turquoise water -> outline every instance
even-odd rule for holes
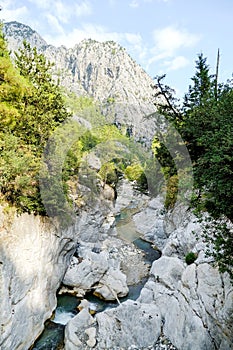
[[[59,350],[63,348],[64,331],[65,327],[64,325],[56,324],[50,321],[49,321],[45,323],[45,328],[42,334],[34,344],[32,348],[34,350]]]
[[[59,350],[63,348],[64,331],[65,325],[68,321],[76,315],[78,311],[77,307],[81,301],[79,299],[71,295],[58,295],[57,300],[57,307],[55,311],[54,319],[50,320],[45,323],[45,329],[41,335],[34,344],[32,348],[34,350]]]
[[[79,299],[69,294],[65,294],[63,295],[57,295],[57,306],[54,319],[46,322],[44,330],[42,334],[35,343],[32,349],[35,350],[58,350],[62,349],[63,345],[64,333],[65,324],[73,317],[77,314],[77,307],[81,301]],[[91,293],[87,293],[85,297],[91,304],[91,309],[93,309],[97,312],[101,312],[107,309],[113,308],[118,306],[118,302],[109,302],[102,300],[95,296]],[[146,281],[146,277],[138,284],[133,286],[129,286],[129,293],[125,298],[120,298],[120,303],[128,299],[136,300],[139,296],[141,291]]]
[[[120,237],[125,240],[125,241],[134,243],[134,245],[145,253],[145,262],[146,262],[151,265],[155,259],[156,260],[161,257],[161,252],[153,248],[152,243],[149,242],[141,238],[139,233],[137,232],[132,216],[137,212],[137,208],[131,208],[129,209],[124,209],[121,213],[117,215],[115,219],[117,232]]]
[[[132,242],[136,245],[136,247],[144,251],[145,255],[145,261],[151,265],[152,265],[153,261],[157,260],[161,256],[161,252],[153,248],[151,243],[140,238],[138,238]]]
[[[65,326],[69,320],[75,316],[78,312],[77,307],[81,300],[69,294],[57,295],[57,306],[53,320],[50,320],[45,323],[45,328],[42,334],[35,343],[32,350],[60,350],[63,348],[64,330]],[[116,217],[116,228],[120,237],[128,242],[134,243],[136,247],[142,250],[145,254],[145,262],[151,265],[153,261],[160,257],[160,252],[154,249],[150,243],[140,238],[138,233],[135,228],[132,218],[132,216],[135,212],[135,208],[127,210],[124,210],[121,214]],[[97,312],[101,312],[107,309],[113,308],[118,306],[118,301],[113,301],[109,302],[100,299],[91,293],[87,293],[85,297],[91,304],[91,308]],[[129,286],[129,292],[127,296],[123,298],[120,298],[120,302],[130,299],[135,300],[138,298],[143,287],[147,280],[147,278],[143,278],[137,285]]]

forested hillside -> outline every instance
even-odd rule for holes
[[[88,109],[88,114],[91,118],[92,129],[87,129],[68,153],[63,175],[64,185],[73,176],[78,174],[82,158],[98,144],[113,139],[128,143],[130,138],[125,129],[120,131],[113,125],[107,124],[97,104],[89,97],[78,98],[73,94],[65,93],[52,78],[51,65],[43,55],[26,43],[16,56],[14,65],[11,61],[4,36],[0,33],[0,151],[0,186],[1,198],[22,211],[45,214],[39,191],[39,172],[42,153],[49,138],[60,125],[71,118],[70,112],[82,111]],[[192,205],[204,226],[205,239],[214,245],[213,253],[222,271],[226,270],[232,274],[233,258],[233,242],[232,231],[233,209],[232,199],[233,191],[233,157],[233,89],[231,80],[224,84],[219,84],[216,75],[211,75],[205,58],[199,54],[196,64],[196,73],[185,97],[183,106],[179,107],[175,104],[171,93],[159,77],[156,86],[156,97],[160,96],[168,102],[159,106],[161,112],[178,131],[184,140],[191,157],[194,174],[194,186]],[[125,160],[113,149],[115,157],[101,166],[98,172],[99,180],[114,186],[120,174],[125,174],[131,180],[136,180],[145,190],[147,181],[145,176],[147,163],[141,165],[138,156]],[[179,182],[174,161],[163,143],[155,139],[153,145],[154,154],[162,166],[162,171],[167,181],[168,191],[166,201],[166,209],[171,209],[176,199],[176,192]],[[167,138],[173,138],[168,129]],[[207,211],[209,216],[203,215]]]
[[[1,134],[0,183],[1,198],[17,208],[21,212],[27,212],[37,214],[46,214],[41,198],[39,184],[39,177],[43,152],[50,137],[62,123],[70,121],[72,114],[84,116],[80,125],[79,117],[77,123],[81,131],[79,137],[67,154],[62,176],[63,180],[64,192],[68,192],[67,181],[71,178],[78,175],[82,161],[91,149],[97,145],[111,140],[126,142],[130,142],[126,129],[118,130],[116,126],[106,121],[105,117],[101,113],[101,109],[93,99],[88,97],[78,97],[73,93],[67,91],[59,86],[59,83],[53,80],[51,71],[52,65],[47,59],[28,43],[24,42],[23,47],[16,54],[14,65],[11,60],[3,34],[1,32],[0,41],[0,103],[1,123],[0,130]],[[100,168],[98,174],[94,173],[99,180],[112,185],[117,181],[117,173],[126,173],[133,180],[143,181],[143,169],[137,165],[137,158],[125,160],[121,157],[112,144],[112,156],[114,162],[108,161]],[[53,215],[58,215],[58,195],[55,190],[53,201]],[[136,174],[132,174],[130,166],[135,163]],[[57,179],[55,175],[53,185],[56,186]],[[83,121],[85,125],[81,125]]]

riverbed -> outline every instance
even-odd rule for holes
[[[61,295],[57,295],[57,307],[53,316],[50,320],[46,321],[44,331],[34,344],[31,350],[59,350],[63,349],[64,329],[69,320],[73,318],[78,312],[78,306],[82,299],[69,294],[63,294]],[[124,211],[116,217],[116,226],[119,237],[125,241],[133,243],[136,247],[144,252],[145,256],[145,263],[151,265],[153,261],[160,257],[160,252],[154,248],[151,242],[146,241],[140,237],[135,228],[132,218],[132,216],[136,211],[129,209]],[[85,297],[90,303],[90,308],[94,313],[101,312],[107,309],[116,307],[119,305],[117,301],[104,301],[93,295],[94,294],[90,292],[85,295]],[[135,300],[139,297],[141,290],[146,282],[148,277],[145,277],[137,284],[129,286],[129,292],[127,296],[119,299],[121,303],[128,299]]]

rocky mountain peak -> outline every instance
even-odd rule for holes
[[[47,45],[46,41],[34,30],[30,27],[24,24],[20,23],[16,21],[11,21],[13,22],[9,22],[4,25],[4,32],[9,42],[10,49],[15,52],[22,44],[23,40],[25,40],[31,44],[31,46],[36,47],[41,50],[44,50]]]
[[[72,48],[67,48],[64,46],[56,47],[47,44],[39,34],[26,25],[16,22],[9,22],[4,25],[4,29],[9,45],[10,50],[15,51],[21,46],[23,40],[28,41],[33,47],[36,46],[50,61],[55,63],[54,68],[56,73],[59,72],[61,83],[65,88],[79,95],[91,96],[101,104],[108,105],[115,117],[115,122],[121,125],[125,125],[131,128],[134,135],[140,140],[149,141],[153,136],[153,122],[144,121],[144,116],[155,112],[154,101],[153,95],[156,93],[152,87],[154,83],[150,76],[133,60],[124,48],[114,41],[99,42],[91,39],[86,39],[77,44]]]

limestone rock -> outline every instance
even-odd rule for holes
[[[112,262],[112,266],[119,269],[126,275],[127,279],[127,285],[131,285],[139,283],[142,279],[148,276],[149,266],[145,262],[144,252],[137,248],[135,246],[133,243],[126,242],[125,240],[122,240],[115,237],[111,237],[103,241],[102,249],[106,249]]]
[[[113,201],[115,197],[115,193],[113,188],[110,186],[106,184],[105,183],[103,190],[103,194],[104,198],[108,200]]]
[[[127,295],[128,289],[126,279],[126,275],[122,273],[119,269],[119,264],[115,260],[109,259],[109,255],[106,251],[102,251],[98,253],[93,252],[87,249],[80,250],[80,252],[85,258],[79,258],[83,260],[80,263],[78,258],[73,257],[70,265],[65,274],[63,281],[64,285],[74,287],[75,291],[78,287],[79,294],[82,290],[85,293],[95,287],[95,294],[101,297],[106,300],[114,300],[118,298]]]
[[[168,237],[165,231],[164,224],[165,218],[164,214],[163,201],[162,197],[156,197],[149,201],[147,206],[134,215],[133,218],[137,231],[143,236],[148,239],[154,242],[156,246],[160,249],[164,248]]]
[[[132,185],[132,183],[125,179],[122,179],[119,183],[117,187],[117,197],[115,202],[114,209],[115,214],[120,214],[121,210],[125,209],[126,208],[130,208],[140,210],[138,209],[145,205],[149,199],[149,197],[134,189]]]
[[[98,325],[97,340],[99,350],[104,349],[116,349],[116,347],[126,349],[133,345],[140,349],[148,346],[154,344],[160,335],[161,325],[161,318],[159,308],[154,304],[143,304],[129,300],[128,300],[116,308],[105,311],[96,315],[96,320]]]
[[[54,70],[54,76],[56,77],[56,72],[60,72],[60,76],[61,84],[78,95],[86,96],[90,96],[101,103],[102,112],[107,115],[110,122],[114,122],[120,128],[127,129],[139,140],[149,144],[153,137],[155,128],[155,122],[151,119],[144,120],[144,116],[156,112],[154,101],[155,90],[151,87],[155,84],[152,79],[146,73],[128,54],[125,49],[113,41],[109,41],[101,43],[94,40],[84,40],[76,45],[72,48],[66,48],[64,45],[58,48],[48,44],[33,30],[29,27],[21,23],[15,22],[4,23],[4,30],[9,44],[9,48],[12,52],[16,51],[21,46],[24,39],[32,45],[37,47],[50,61],[55,63]]]
[[[101,296],[103,299],[108,300],[114,300],[118,298],[119,297],[123,297],[127,295],[129,290],[127,286],[126,279],[126,275],[123,274],[120,270],[110,267],[108,270],[100,280],[99,283],[100,286],[96,288],[94,294],[97,295]]]
[[[101,279],[104,274],[108,269],[108,265],[107,256],[105,252],[101,252],[99,255],[93,252],[90,252],[88,257],[79,263],[77,258],[73,257],[70,265],[64,277],[63,281],[64,285],[77,287],[84,290],[89,290],[96,283]]]
[[[49,318],[56,306],[56,294],[77,245],[77,240],[83,238],[87,242],[98,242],[102,240],[104,235],[111,237],[109,233],[111,227],[110,216],[112,205],[111,201],[106,201],[101,194],[94,204],[86,203],[83,210],[79,211],[73,226],[66,229],[59,227],[56,221],[32,215],[24,214],[19,216],[13,213],[8,217],[4,213],[3,208],[0,207],[0,296],[0,350],[18,349],[19,343],[22,350],[27,350],[43,330],[45,320]],[[90,259],[85,262],[84,276],[86,276],[85,287],[99,280],[106,270],[104,252],[100,258],[96,257],[94,266],[90,267]],[[87,275],[88,269],[93,272],[91,283]],[[77,294],[80,290],[80,295],[84,295],[85,291],[76,289]],[[96,276],[95,263],[97,267],[98,279]]]
[[[61,282],[62,277],[69,262],[71,254],[73,254],[76,243],[76,227],[71,227],[65,230],[60,230],[51,220],[37,216],[25,214],[18,216],[12,213],[10,218],[5,215],[2,207],[0,207],[0,225],[1,229],[0,236],[0,301],[0,346],[1,350],[17,349],[29,349],[33,342],[39,335],[43,329],[45,320],[49,318],[56,305],[56,292]]]
[[[182,274],[184,270],[184,265],[181,260],[175,257],[170,257],[162,256],[161,258],[155,261],[154,262],[151,269],[150,274],[154,276],[162,285],[172,287],[174,290],[178,287]]]
[[[232,327],[233,289],[230,284],[228,275],[221,275],[217,270],[207,263],[186,265],[178,257],[166,257],[164,256],[153,263],[151,270],[151,277],[142,290],[138,302],[151,304],[155,302],[159,307],[163,321],[163,332],[178,349],[187,350],[199,350],[232,349],[232,337],[233,331]],[[228,292],[224,293],[227,288]]]
[[[97,171],[99,171],[101,167],[101,160],[93,153],[95,152],[90,152],[85,158],[84,156],[84,161],[86,161],[88,165],[89,165],[91,169],[93,169]]]
[[[91,348],[93,348],[96,344],[96,329],[95,327],[91,327],[87,329],[86,328],[85,332],[88,336],[89,338],[86,343],[87,343],[87,345]]]
[[[88,328],[94,323],[94,319],[93,318],[88,311],[87,308],[84,308],[73,318],[68,322],[65,328],[65,340],[64,338],[65,346],[65,350],[73,350],[80,349],[80,350],[84,349],[85,344],[90,346],[90,345],[94,346],[95,338],[95,334],[93,330],[91,329],[94,327]],[[85,338],[85,343],[83,339],[83,338]],[[85,332],[87,336],[85,337]]]

